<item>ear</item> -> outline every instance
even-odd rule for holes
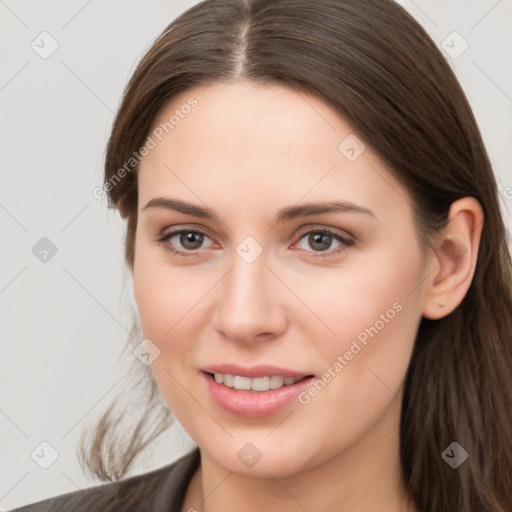
[[[448,217],[448,221],[436,242],[427,280],[423,302],[423,316],[430,319],[439,319],[451,313],[463,300],[471,284],[475,271],[484,219],[483,210],[478,200],[472,197],[466,197],[452,203]]]

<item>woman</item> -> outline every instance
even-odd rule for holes
[[[447,62],[421,27],[392,0],[209,0],[191,8],[167,28],[143,58],[128,84],[107,148],[104,190],[127,223],[125,258],[133,276],[134,295],[144,341],[143,358],[151,386],[143,419],[127,439],[114,408],[106,413],[82,455],[83,465],[98,477],[115,482],[48,500],[18,510],[174,510],[178,511],[257,510],[436,511],[511,511],[512,503],[511,264],[495,179],[472,112]],[[175,463],[143,475],[124,479],[135,457],[169,425],[169,409],[197,444],[197,449]],[[157,411],[162,413],[144,434],[144,419]]]

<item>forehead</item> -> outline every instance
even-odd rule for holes
[[[331,107],[316,96],[279,85],[261,85],[248,82],[216,84],[186,91],[165,105],[155,118],[150,132],[157,145],[142,160],[139,170],[139,192],[141,204],[156,195],[179,194],[195,200],[199,197],[222,199],[224,203],[237,200],[253,205],[257,196],[288,204],[299,201],[303,197],[307,200],[342,198],[356,202],[371,202],[378,207],[389,194],[390,187],[398,197],[406,193],[400,187],[386,171],[376,155],[356,137],[351,126]]]
[[[204,147],[235,151],[239,146],[244,150],[255,149],[264,144],[266,148],[282,152],[287,149],[308,151],[311,147],[319,146],[336,151],[338,137],[351,133],[351,127],[325,103],[315,96],[280,85],[260,84],[242,81],[233,83],[221,83],[189,90],[172,99],[158,114],[154,120],[152,130],[160,126],[165,128],[165,123],[173,117],[174,124],[169,132],[177,142],[186,142],[190,135],[190,124],[194,125],[194,130],[200,125],[202,129],[194,133],[193,142],[198,150]],[[194,99],[197,105],[189,110],[188,106]]]

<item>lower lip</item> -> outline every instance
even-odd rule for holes
[[[295,401],[297,401],[297,396],[309,386],[315,377],[308,377],[294,384],[271,390],[255,392],[256,391],[237,390],[228,387],[223,384],[217,383],[211,374],[202,372],[210,392],[215,402],[228,412],[239,416],[251,418],[263,417],[277,413]]]

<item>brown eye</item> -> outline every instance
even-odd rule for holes
[[[158,240],[158,242],[164,245],[165,249],[173,253],[187,256],[188,255],[195,255],[194,251],[206,248],[202,246],[206,239],[211,240],[206,234],[198,231],[188,230],[177,230],[161,236]]]
[[[333,237],[329,235],[322,233],[313,233],[308,235],[307,242],[314,250],[321,250],[319,251],[328,250],[331,246],[333,241]]]
[[[316,253],[326,252],[332,249],[337,249],[341,247],[341,250],[354,244],[353,240],[351,240],[329,230],[314,230],[303,234],[300,239],[299,244],[299,248],[310,252],[318,252]]]
[[[184,231],[179,234],[179,241],[183,248],[190,250],[195,250],[199,249],[202,244],[204,239],[204,235],[200,233],[196,232],[190,232]]]

